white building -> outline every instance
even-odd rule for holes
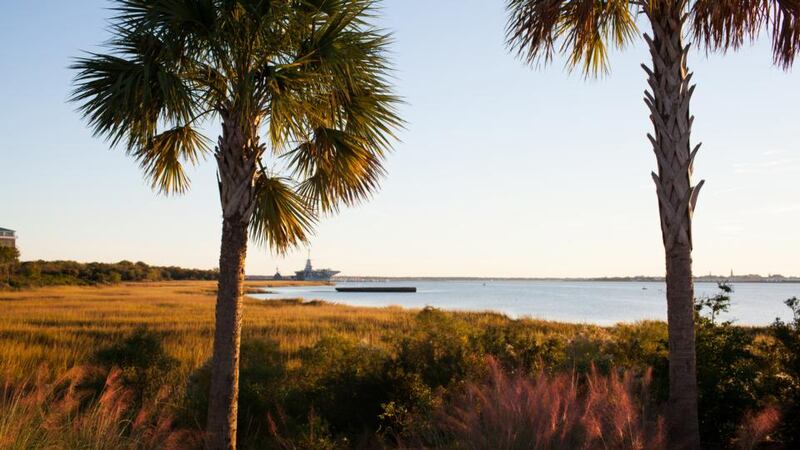
[[[14,230],[12,230],[0,227],[0,247],[16,247],[16,235]]]

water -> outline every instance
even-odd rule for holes
[[[663,282],[580,282],[558,281],[433,281],[413,280],[378,282],[341,282],[336,286],[417,286],[418,293],[337,293],[332,286],[316,286],[268,288],[270,293],[252,295],[265,300],[290,298],[315,299],[347,305],[376,307],[396,305],[408,308],[420,308],[428,306],[451,310],[496,311],[515,318],[526,317],[560,321],[590,323],[604,325],[650,319],[666,320],[665,286]],[[778,317],[784,320],[791,320],[791,311],[782,303],[785,299],[800,295],[800,283],[740,283],[734,285],[730,313],[722,316],[723,321],[730,319],[742,325],[767,325]],[[696,296],[717,294],[718,290],[715,283],[695,283]]]

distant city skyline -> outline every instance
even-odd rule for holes
[[[611,57],[611,74],[598,80],[584,80],[580,73],[568,73],[558,58],[551,66],[532,71],[507,52],[504,43],[505,12],[502,1],[468,0],[415,1],[385,0],[378,24],[395,34],[391,58],[396,68],[396,90],[406,100],[400,111],[408,124],[386,166],[388,175],[373,200],[322,220],[310,245],[314,266],[357,276],[582,277],[664,275],[664,260],[655,190],[649,174],[657,165],[645,135],[651,130],[642,96],[647,82],[639,65],[649,59],[642,42]],[[107,38],[108,1],[64,2],[52,1],[4,4],[0,82],[4,107],[0,112],[0,227],[16,230],[22,258],[113,262],[125,259],[153,264],[203,268],[217,267],[221,223],[213,157],[191,170],[192,190],[184,196],[164,198],[151,191],[135,161],[93,136],[67,99],[74,74],[67,67],[73,59]],[[763,40],[723,57],[695,50],[688,61],[698,86],[693,101],[694,143],[704,142],[695,165],[695,180],[706,179],[694,223],[694,275],[738,273],[800,275],[800,148],[800,73],[772,67],[769,45]],[[289,273],[304,268],[306,247],[280,258],[253,244],[248,251],[247,274]],[[217,124],[209,124],[206,134],[214,140],[219,131]]]

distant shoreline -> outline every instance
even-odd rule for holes
[[[548,281],[571,282],[665,282],[664,277],[588,277],[584,278],[534,277],[409,277],[355,276],[339,276],[333,278],[331,282],[373,282],[386,280],[391,281],[515,281]],[[713,276],[702,276],[693,278],[695,282],[708,282],[717,283],[721,282],[736,283],[800,283],[800,277],[782,277],[778,276],[768,277],[748,275],[731,277]]]

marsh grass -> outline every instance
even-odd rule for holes
[[[185,282],[134,283],[93,287],[64,286],[0,293],[0,381],[15,384],[28,380],[32,373],[51,380],[73,368],[92,360],[97,351],[111,346],[141,327],[159,334],[167,353],[179,362],[175,375],[175,380],[183,380],[209,358],[213,335],[215,282],[192,281]],[[299,302],[283,302],[269,303],[246,299],[245,304],[243,340],[269,339],[276,342],[287,359],[291,360],[301,348],[311,346],[324,336],[342,334],[379,346],[383,345],[388,331],[407,327],[413,319],[413,312],[396,308],[374,309],[356,308],[318,303],[310,305]],[[253,282],[250,288],[261,285]]]

